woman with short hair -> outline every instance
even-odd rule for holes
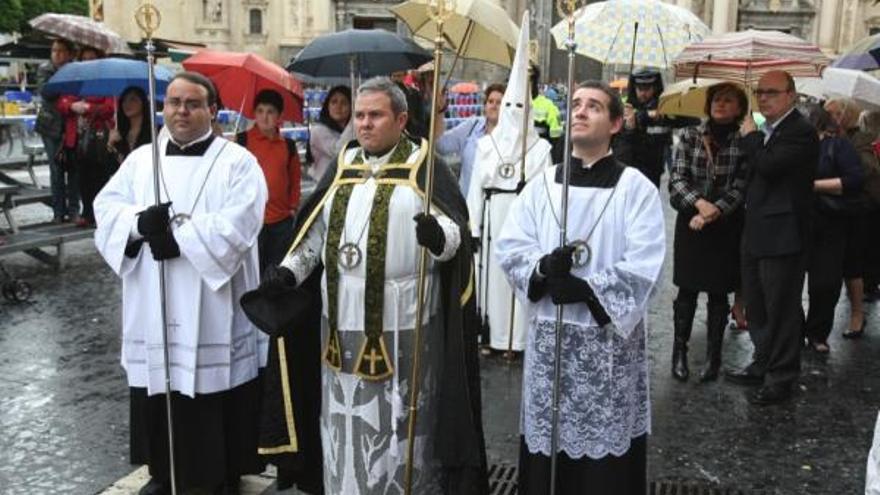
[[[687,359],[687,352],[699,292],[708,292],[707,315],[707,362],[700,375],[701,382],[716,380],[720,370],[723,335],[727,324],[729,307],[728,294],[737,290],[740,284],[740,239],[744,221],[742,205],[746,186],[745,156],[740,147],[739,126],[748,111],[749,101],[743,89],[733,83],[722,83],[708,89],[705,111],[709,118],[702,124],[685,129],[673,151],[673,164],[669,185],[671,206],[678,211],[675,228],[673,281],[680,290],[673,304],[674,316],[674,340],[672,362],[672,377],[685,382],[690,374]]]

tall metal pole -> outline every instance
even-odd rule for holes
[[[561,205],[561,220],[559,240],[559,246],[563,247],[567,243],[568,198],[571,170],[571,115],[574,86],[574,68],[576,44],[574,38],[574,16],[577,5],[577,0],[557,0],[557,7],[561,16],[568,18],[568,35],[565,45],[568,52],[567,103],[568,119],[566,117],[564,146],[563,175]],[[561,360],[564,305],[558,305],[557,310],[555,330],[554,381],[552,397],[551,452],[550,495],[555,495],[556,491],[557,461],[557,455],[559,434],[559,413],[561,370]]]
[[[532,99],[535,95],[531,95],[531,83],[532,69],[530,60],[527,72],[525,93],[523,105],[523,118],[522,135],[520,179],[514,191],[517,196],[526,182],[526,157],[528,150],[528,133]],[[511,288],[508,337],[508,348],[505,354],[505,358],[509,361],[514,360],[513,345],[513,336],[515,323],[516,295],[515,291]],[[530,52],[534,52],[534,49],[538,46],[529,43]]]
[[[412,487],[414,460],[415,427],[417,422],[420,368],[422,321],[424,317],[428,263],[427,250],[423,245],[420,249],[416,320],[414,329],[412,374],[411,374],[406,466],[405,467],[404,490],[406,495],[412,495]],[[437,24],[437,34],[434,41],[434,70],[431,111],[429,118],[429,134],[425,181],[425,192],[423,212],[429,215],[433,196],[435,159],[434,158],[435,141],[434,137],[437,123],[436,114],[440,106],[440,84],[444,23],[452,14],[456,0],[431,0],[427,7],[428,15]]]
[[[160,185],[159,154],[155,119],[156,109],[156,88],[154,70],[155,46],[151,35],[157,30],[161,20],[160,11],[147,0],[136,11],[135,20],[145,35],[146,41],[145,48],[147,53],[149,121],[151,139],[154,197],[156,206],[161,204]],[[158,263],[159,277],[159,287],[165,381],[165,398],[169,456],[169,472],[172,495],[177,495],[174,449],[173,421],[171,397],[170,357],[168,341],[169,324],[167,319],[165,262],[161,259]]]
[[[355,78],[356,76],[357,65],[356,54],[349,54],[349,74],[351,95],[355,95],[356,93],[357,87]]]

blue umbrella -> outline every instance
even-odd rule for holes
[[[48,95],[65,94],[85,97],[90,96],[119,97],[127,87],[138,87],[148,94],[148,70],[146,62],[137,60],[114,58],[106,58],[83,62],[71,62],[66,64],[53,75],[43,87],[43,93]],[[173,75],[171,71],[161,66],[156,66],[155,70],[157,97],[162,99],[169,82]]]

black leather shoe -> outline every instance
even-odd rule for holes
[[[687,358],[687,348],[686,344],[679,344],[674,344],[672,362],[672,376],[677,380],[683,382],[687,381],[690,373]]]
[[[771,385],[763,386],[756,390],[748,399],[751,404],[758,405],[772,405],[782,403],[788,401],[792,395],[792,388],[788,385],[780,385]]]
[[[725,381],[740,385],[751,386],[758,386],[762,385],[764,380],[762,376],[756,375],[744,370],[738,370],[736,371],[730,370],[725,372]]]
[[[699,381],[703,383],[709,382],[717,380],[719,373],[720,363],[716,363],[710,362],[705,365],[700,374]]]
[[[151,478],[148,483],[141,488],[138,492],[138,495],[171,495],[171,489],[170,482],[157,480],[156,478]]]

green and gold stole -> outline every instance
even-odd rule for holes
[[[364,329],[366,337],[358,354],[353,370],[355,374],[365,379],[376,381],[384,380],[392,376],[394,371],[386,346],[383,334],[385,263],[390,200],[396,185],[394,181],[383,182],[384,168],[399,168],[406,163],[413,151],[413,144],[405,137],[400,142],[386,165],[373,174],[371,170],[358,167],[361,171],[360,180],[341,183],[334,196],[330,214],[325,252],[329,334],[323,357],[328,366],[337,371],[342,371],[342,361],[338,325],[339,249],[349,203],[354,186],[365,181],[374,176],[378,182],[370,210],[365,266],[366,275]],[[362,165],[364,161],[362,149],[356,155],[350,166]],[[417,167],[417,162],[407,167]]]

